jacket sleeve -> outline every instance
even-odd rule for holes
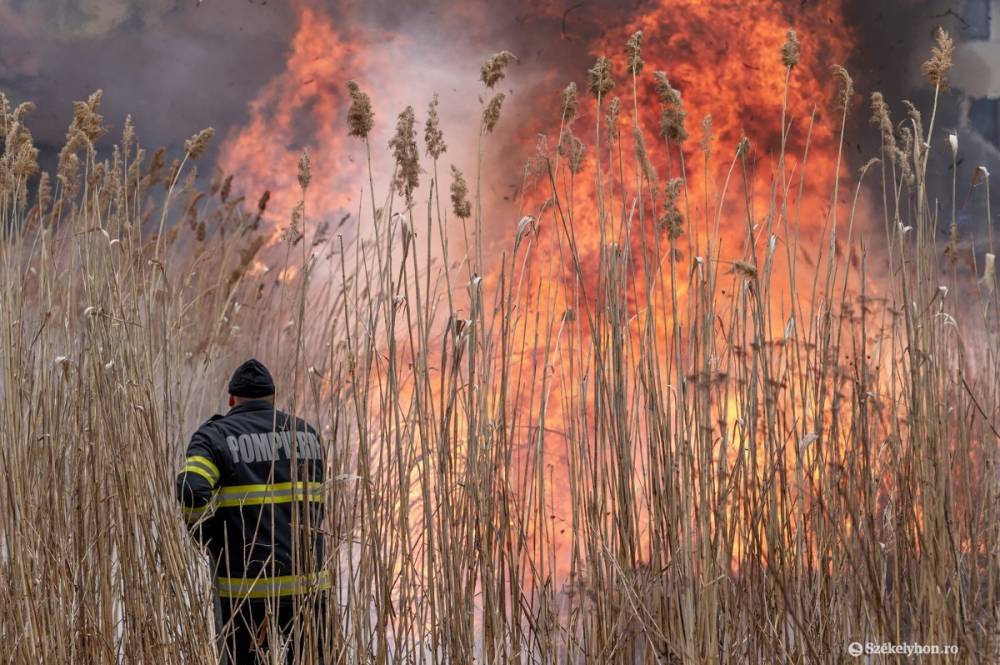
[[[184,465],[176,480],[177,496],[183,514],[189,525],[194,525],[211,515],[215,507],[215,495],[220,483],[222,463],[221,456],[206,434],[200,430],[193,435],[188,447]]]

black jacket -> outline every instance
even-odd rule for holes
[[[327,585],[320,568],[323,558],[321,529],[324,491],[324,450],[315,430],[302,419],[293,419],[264,400],[251,400],[233,408],[224,416],[214,416],[195,432],[189,444],[184,467],[177,479],[178,499],[193,534],[208,548],[216,565],[216,583],[220,596],[257,598],[294,595]]]

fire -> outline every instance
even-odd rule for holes
[[[790,28],[796,30],[801,41],[801,55],[788,80],[786,121],[791,123],[786,150],[786,173],[797,179],[802,176],[802,159],[809,139],[808,170],[799,229],[813,238],[821,228],[829,206],[829,194],[837,169],[838,114],[832,108],[834,85],[829,66],[846,61],[852,44],[837,0],[796,5],[778,0],[759,0],[752,2],[707,2],[700,0],[660,0],[621,30],[611,32],[600,42],[600,50],[614,54],[632,30],[644,31],[643,54],[647,69],[664,69],[673,85],[681,91],[688,116],[688,132],[696,139],[702,119],[710,114],[712,131],[716,139],[716,163],[705,164],[696,140],[686,142],[687,175],[707,173],[710,181],[701,185],[712,189],[713,181],[720,182],[731,153],[743,135],[748,137],[763,170],[777,170],[776,157],[781,147],[780,122],[786,82],[786,68],[781,65],[780,53]],[[655,127],[656,108],[646,105],[644,122],[649,129]],[[742,229],[744,221],[735,215],[722,224]],[[767,205],[755,205],[758,216],[764,214]],[[679,175],[675,165],[668,177]],[[818,116],[815,123],[809,123],[814,111]],[[723,231],[725,237],[739,236]]]
[[[642,55],[646,63],[639,82],[639,95],[652,100],[650,72],[660,68],[683,96],[691,136],[685,147],[685,173],[693,190],[718,191],[733,148],[745,134],[754,146],[754,158],[770,168],[782,142],[776,118],[781,116],[786,74],[778,55],[789,28],[797,30],[802,41],[802,55],[789,80],[787,117],[790,122],[785,169],[791,187],[798,187],[807,136],[810,144],[799,228],[805,235],[819,231],[829,210],[829,186],[836,171],[838,122],[832,110],[830,65],[847,59],[852,39],[842,17],[839,0],[793,5],[777,0],[746,2],[705,2],[701,0],[663,0],[645,3],[628,15],[611,12],[590,18],[611,28],[587,44],[588,52],[616,58],[618,87],[610,94],[631,97],[622,55],[624,40],[637,29],[644,32]],[[346,83],[350,78],[385,80],[365,67],[388,68],[394,66],[373,53],[382,34],[353,34],[343,19],[337,25],[326,10],[310,0],[295,0],[300,22],[291,42],[285,72],[270,81],[250,104],[250,122],[227,136],[219,167],[237,174],[249,199],[270,190],[269,217],[277,228],[285,224],[299,198],[295,166],[303,149],[310,150],[316,180],[308,200],[313,213],[322,215],[354,210],[364,170],[349,147],[345,129]],[[558,110],[548,128],[539,119],[515,132],[526,157],[531,151],[538,131],[557,134]],[[709,115],[716,147],[711,164],[705,165],[698,143],[702,119]],[[652,102],[639,106],[642,126],[655,137],[658,111]],[[676,160],[658,165],[664,179],[682,175]],[[556,71],[548,79],[555,82],[581,79],[582,71]],[[407,94],[391,90],[374,90],[376,100],[384,102]],[[542,7],[538,14],[562,19],[562,8]],[[695,217],[707,214],[698,196],[691,200]],[[736,215],[723,220],[723,226],[738,227],[743,221]],[[627,122],[632,105],[624,103],[623,122]],[[732,187],[732,196],[741,197],[740,187]]]
[[[750,223],[761,226],[775,196],[779,202],[783,193],[767,191],[772,175],[778,175],[778,157],[782,144],[779,117],[789,123],[782,168],[789,201],[795,203],[795,210],[779,211],[772,224],[778,229],[790,224],[790,231],[814,248],[831,214],[830,195],[835,178],[846,174],[846,164],[838,165],[839,114],[834,108],[835,84],[829,66],[847,60],[852,42],[836,0],[812,4],[800,11],[789,11],[789,4],[778,0],[741,3],[692,0],[663,0],[645,5],[635,16],[589,45],[590,53],[617,56],[616,87],[608,96],[620,95],[624,106],[619,128],[627,156],[632,154],[632,82],[624,64],[623,45],[633,31],[643,31],[642,56],[646,63],[638,81],[638,112],[661,188],[669,178],[683,177],[690,195],[683,212],[704,225],[694,228],[691,250],[705,250],[705,238],[714,232],[715,196],[723,189],[736,146],[745,135],[751,146],[748,163],[757,175],[747,190],[741,180],[739,165],[728,183],[725,212],[719,220],[722,258],[739,258],[748,226],[742,197],[750,196],[755,216]],[[655,102],[651,71],[662,70],[683,96],[689,139],[684,143],[683,163],[676,148],[653,144],[649,137],[657,137],[659,110]],[[801,57],[787,80],[788,94],[785,99],[786,73],[779,56],[789,28],[796,29],[802,42]],[[588,153],[589,173],[577,178],[577,200],[595,202],[592,153]],[[581,217],[585,229],[577,235],[582,254],[594,259],[600,251],[597,234],[586,230],[587,218]],[[615,184],[615,168],[602,153],[602,179],[618,188],[635,189],[633,172]],[[594,123],[593,112],[576,123],[576,130],[585,140]],[[755,229],[755,245],[762,248],[770,241],[762,229]],[[707,154],[700,143],[710,134],[712,150]],[[535,128],[521,136],[526,143]],[[803,249],[806,260],[816,259]],[[841,189],[841,204],[848,192]],[[568,76],[578,80],[577,71]]]
[[[648,240],[675,293],[633,297],[629,319],[636,332],[647,318],[658,319],[658,347],[668,352],[672,311],[682,311],[687,279],[673,281],[670,275],[697,269],[697,258],[717,255],[731,263],[746,256],[744,244],[751,241],[751,258],[774,252],[775,235],[788,242],[797,237],[792,262],[816,262],[806,247],[818,248],[850,192],[842,188],[840,201],[831,201],[832,184],[848,172],[838,152],[840,124],[833,102],[836,86],[829,67],[848,58],[853,38],[844,21],[839,0],[795,4],[777,0],[733,1],[661,0],[642,3],[633,13],[592,15],[589,19],[608,29],[586,43],[588,57],[605,54],[614,60],[616,86],[599,111],[587,104],[573,129],[586,141],[599,115],[603,119],[612,96],[621,96],[620,146],[628,156],[634,151],[631,129],[634,112],[646,135],[661,199],[663,186],[672,178],[683,178],[689,196],[682,204],[686,232],[673,248],[649,220],[611,238],[602,237],[597,225],[595,176],[598,169],[611,194],[605,205],[626,209],[635,195],[636,174],[627,168],[616,173],[607,145],[590,146],[574,194],[575,241],[583,273],[568,259],[553,210],[532,236],[533,249],[526,267],[526,292],[541,325],[555,321],[559,336],[545,368],[551,400],[546,407],[546,431],[571,418],[577,388],[559,384],[568,337],[587,334],[579,318],[587,308],[594,309],[600,298],[599,257],[628,246],[637,257]],[[250,105],[250,123],[227,137],[221,168],[237,173],[248,192],[272,191],[269,218],[275,226],[274,240],[300,198],[295,166],[302,149],[309,148],[314,176],[307,203],[314,215],[331,215],[357,208],[356,194],[367,182],[364,164],[349,161],[345,123],[347,79],[364,78],[362,66],[390,67],[367,52],[377,47],[333,23],[329,14],[307,0],[298,0],[299,21],[284,73],[270,82]],[[651,74],[661,69],[682,94],[689,136],[682,149],[657,141],[659,114]],[[548,526],[563,573],[570,539],[559,534],[555,521],[569,522],[572,489],[553,481],[549,485],[553,524]],[[559,116],[553,95],[547,120],[541,115],[509,133],[528,156],[534,149],[538,132],[558,137]],[[643,31],[642,56],[646,63],[637,82],[638,106],[633,110],[631,77],[625,69],[624,45],[630,34]],[[544,437],[547,464],[557,468],[577,464],[559,437]],[[802,42],[800,58],[790,73],[779,56],[792,27]],[[780,307],[771,311],[779,331],[786,326],[792,304],[784,294],[788,284],[771,283]],[[546,196],[545,185],[521,198],[527,215]],[[744,180],[743,164],[733,156],[745,136],[751,146],[745,159],[752,176]],[[550,81],[581,80],[582,70],[552,72]],[[735,422],[738,407],[729,401],[719,407],[722,417]],[[498,284],[497,266],[484,266],[487,286]],[[372,90],[374,98],[406,97],[406,92]],[[621,264],[622,271],[641,271],[640,261]],[[549,8],[550,17],[563,17],[562,9]],[[783,264],[784,250],[775,253],[775,264]],[[720,246],[709,246],[717,227]],[[783,138],[780,119],[785,118],[788,134]],[[534,438],[521,453],[531,456]],[[535,353],[520,361],[538,362]],[[724,213],[716,213],[721,196]],[[641,543],[651,535],[639,533]]]
[[[345,163],[347,137],[342,119],[346,106],[345,81],[358,75],[362,61],[358,46],[336,29],[329,15],[306,0],[296,0],[300,23],[291,43],[285,72],[268,83],[251,103],[249,123],[226,137],[219,166],[224,171],[237,174],[248,196],[258,196],[266,191],[271,192],[268,208],[274,229],[272,237],[275,241],[301,197],[297,180],[297,164],[303,149],[310,149],[314,182],[309,198],[309,208],[325,213],[349,209],[357,179],[356,169]]]
[[[771,328],[780,332],[788,325],[796,303],[790,301],[786,255],[795,263],[817,262],[816,249],[825,246],[832,225],[838,221],[831,208],[833,184],[848,172],[838,152],[840,116],[833,103],[837,88],[829,66],[846,60],[852,43],[836,2],[819,3],[792,14],[784,2],[719,3],[694,0],[649,2],[636,15],[589,45],[590,54],[616,56],[615,86],[597,110],[591,105],[574,124],[574,132],[590,141],[583,171],[574,179],[573,201],[561,204],[573,210],[573,242],[580,266],[571,261],[558,219],[564,212],[548,210],[528,271],[527,283],[545,285],[531,304],[540,313],[538,329],[528,322],[527,340],[567,312],[607,319],[600,303],[611,255],[618,256],[626,283],[644,284],[643,270],[651,265],[673,293],[628,291],[631,339],[639,339],[647,319],[656,323],[656,347],[663,353],[662,370],[667,373],[674,335],[673,318],[686,310],[688,271],[698,269],[698,258],[717,255],[735,271],[756,271],[770,257],[774,267],[769,289]],[[623,108],[618,127],[623,153],[633,155],[632,113],[639,114],[662,205],[666,181],[681,177],[690,196],[679,205],[685,218],[684,234],[672,246],[648,215],[644,224],[634,220],[628,232],[609,224],[600,231],[599,205],[626,210],[637,196],[637,173],[614,162],[614,147],[592,145],[595,121],[606,122],[606,112],[614,95],[620,96]],[[676,146],[650,140],[658,134],[659,114],[652,83],[653,70],[662,70],[683,96],[689,136],[681,153]],[[581,397],[577,386],[557,385],[546,415],[546,427],[562,431],[563,417]],[[643,31],[642,56],[646,63],[637,81],[638,107],[634,112],[631,74],[625,69],[624,45],[630,34]],[[558,437],[548,437],[546,457],[555,468],[572,468],[581,453],[566,448]],[[549,488],[557,517],[566,517],[570,512],[559,507],[582,505],[569,486],[555,482]],[[790,27],[796,29],[802,45],[800,58],[790,74],[779,56]],[[554,528],[549,532],[558,561],[568,561],[571,543]],[[743,136],[749,140],[748,179],[743,180],[743,164],[732,157]],[[727,423],[739,421],[738,406],[729,401],[717,407]],[[843,225],[848,190],[844,189],[837,204]],[[788,126],[782,163],[777,159],[782,150],[781,117]],[[587,337],[586,325],[576,324],[572,334]],[[639,540],[644,546],[650,534],[640,531]],[[551,194],[546,184],[540,187],[543,199]],[[610,215],[614,220],[628,216],[617,211]],[[598,168],[603,192],[596,190]],[[787,192],[771,190],[772,182]],[[788,462],[796,455],[789,446]]]

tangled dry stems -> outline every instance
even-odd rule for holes
[[[413,109],[400,115],[393,187],[349,227],[332,232],[308,217],[309,160],[304,155],[297,173],[303,197],[288,244],[271,246],[262,224],[270,194],[248,207],[220,175],[206,194],[182,177],[211,134],[196,134],[170,169],[161,151],[147,161],[130,124],[110,158],[101,161],[92,143],[103,131],[99,93],[77,104],[55,183],[42,174],[33,206],[27,196],[38,170],[25,115],[1,97],[0,228],[2,232],[0,490],[0,630],[10,662],[214,662],[208,569],[186,534],[173,499],[172,480],[190,430],[213,410],[228,369],[251,352],[277,369],[283,406],[318,423],[330,458],[327,523],[334,588],[324,632],[332,662],[647,663],[833,662],[842,659],[847,640],[957,644],[968,661],[995,658],[998,580],[996,288],[992,240],[976,283],[942,266],[923,180],[931,135],[911,108],[912,126],[895,131],[882,96],[871,97],[883,150],[865,170],[881,182],[881,220],[826,219],[825,236],[798,239],[793,188],[781,187],[763,217],[767,241],[730,257],[719,254],[716,220],[746,215],[722,192],[700,216],[688,207],[687,183],[667,166],[665,191],[650,186],[665,155],[644,146],[641,130],[617,133],[619,101],[599,144],[614,153],[623,137],[635,137],[635,164],[614,161],[594,186],[608,206],[574,205],[585,145],[569,128],[582,106],[573,85],[564,91],[559,155],[540,148],[531,172],[542,177],[538,205],[511,230],[512,241],[491,264],[470,247],[462,259],[446,214],[430,204],[423,219],[409,200],[420,192]],[[481,243],[488,207],[452,166],[452,211]],[[663,129],[676,165],[686,133],[680,95],[657,73],[657,94],[671,114]],[[752,183],[751,143],[715,144],[706,119],[701,150],[722,155]],[[374,126],[370,99],[352,82],[349,132],[366,140]],[[568,270],[538,284],[531,259],[545,238]],[[808,267],[792,252],[807,240],[822,249],[835,231],[848,242]],[[951,43],[942,37],[926,70],[935,87],[944,84]],[[589,74],[589,88],[600,100],[612,90],[610,62],[602,57]],[[445,150],[433,101],[424,135],[433,161]],[[500,81],[513,56],[501,52],[481,69],[487,88]],[[580,239],[595,232],[606,241],[592,266],[580,252]],[[791,32],[775,65],[795,66],[799,43]],[[849,75],[838,69],[841,113],[851,108]],[[628,44],[630,74],[641,75],[638,34]],[[890,269],[879,283],[869,261],[876,250]],[[683,246],[708,248],[681,261]]]

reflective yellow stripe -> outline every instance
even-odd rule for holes
[[[208,505],[195,508],[187,507],[182,507],[182,513],[187,521],[190,522],[197,521],[201,516],[205,514]]]
[[[209,472],[199,466],[188,464],[182,468],[182,473],[194,473],[199,475],[205,479],[209,484],[214,486],[217,478],[213,478]]]
[[[293,489],[293,482],[282,482],[284,483],[266,484],[232,485],[224,487],[220,489],[220,494],[224,496],[228,494],[232,495],[237,494],[251,492],[281,491]],[[299,481],[294,483],[296,491],[304,488],[310,490],[322,489],[324,483],[315,481]]]
[[[203,456],[190,456],[185,461],[184,471],[192,471],[198,473],[208,480],[210,484],[215,485],[221,475],[217,466],[209,459]]]
[[[182,514],[188,524],[192,524],[196,523],[205,517],[209,516],[214,512],[218,505],[217,496],[213,495],[212,499],[204,505],[199,507],[195,507],[181,506]]]
[[[294,575],[274,577],[242,578],[230,578],[220,577],[216,579],[216,585],[220,597],[231,598],[263,598],[296,595],[330,588],[329,574],[326,570],[322,572],[308,575]]]
[[[323,502],[323,482],[285,482],[284,483],[229,486],[220,489],[220,507],[236,507],[256,505],[290,503],[296,501]]]

